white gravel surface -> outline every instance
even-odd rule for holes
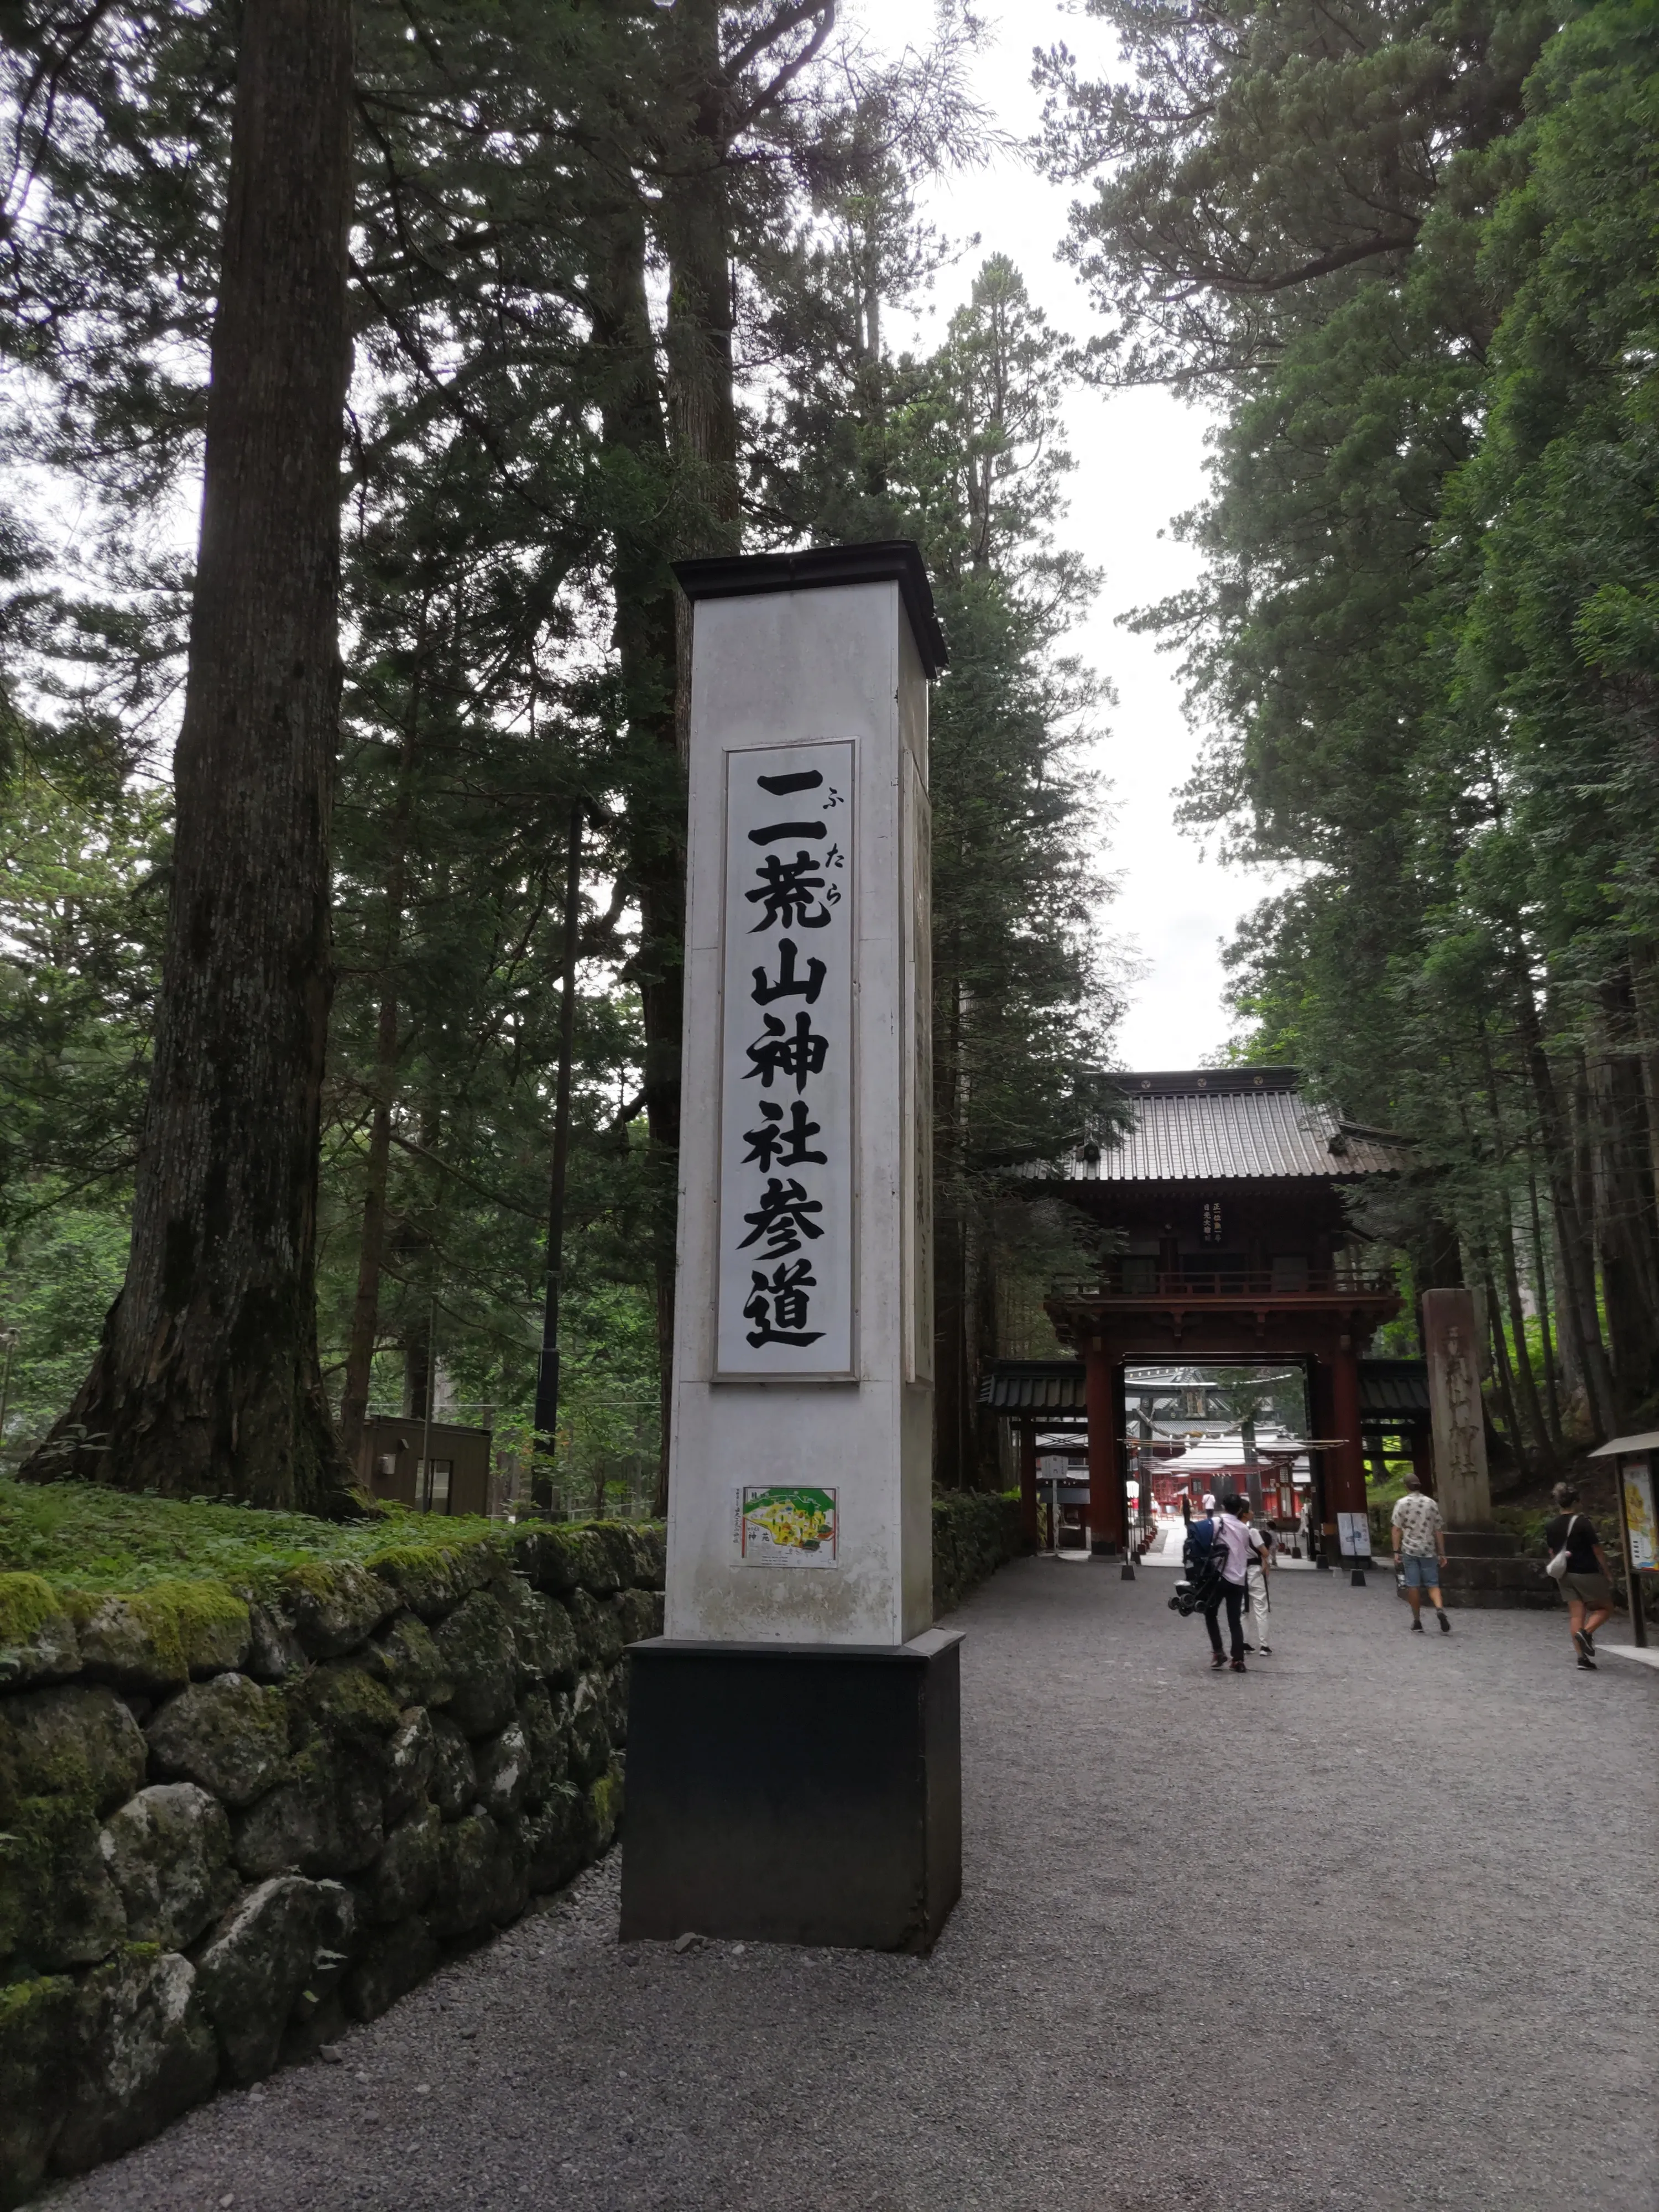
[[[61,2212],[450,2212],[466,2207],[654,2212],[1315,2212],[1449,2206],[1463,2212],[1651,2212],[1659,2201],[1658,1680],[1632,1666],[1578,1673],[1556,1616],[1460,1612],[1451,1636],[1413,1637],[1389,1582],[1308,1573],[1277,1586],[1273,1657],[1212,1677],[1202,1625],[1168,1612],[1169,1577],[1036,1559],[1005,1571],[963,1607],[966,1894],[929,1960],[729,1944],[617,1946],[615,1860],[312,2064],[199,2109],[154,2144],[61,2191]]]

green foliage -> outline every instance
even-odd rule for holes
[[[1018,1556],[1023,1547],[1019,1493],[958,1490],[935,1496],[932,1509],[934,1613],[937,1618],[949,1614],[998,1568]]]
[[[1592,6],[1564,29],[1534,7],[1239,5],[1200,19],[1098,0],[1141,70],[1139,85],[1085,86],[1062,55],[1048,59],[1050,161],[1110,170],[1075,218],[1078,250],[1111,319],[1099,351],[1108,374],[1205,384],[1224,400],[1209,501],[1183,525],[1206,559],[1200,583],[1141,622],[1182,643],[1211,745],[1187,798],[1187,818],[1292,878],[1243,929],[1231,953],[1241,1054],[1296,1060],[1346,1115],[1410,1139],[1415,1170],[1362,1212],[1358,1226],[1405,1253],[1415,1290],[1463,1275],[1487,1291],[1503,1424],[1547,1468],[1576,1434],[1631,1420],[1659,1389],[1659,992],[1654,988],[1653,578],[1656,21],[1645,6]]]
[[[567,1504],[637,1498],[656,1456],[672,1231],[683,797],[670,557],[715,543],[916,533],[934,568],[954,654],[934,723],[937,982],[945,1072],[940,1211],[985,1224],[999,1177],[1074,1133],[1113,1006],[1092,933],[1098,799],[1077,764],[1102,706],[1101,689],[1060,649],[1091,581],[1052,538],[1066,462],[1055,437],[1055,395],[1070,359],[1006,262],[989,263],[935,356],[896,362],[882,346],[881,313],[925,283],[940,252],[913,208],[917,175],[970,146],[976,119],[959,81],[972,18],[948,7],[932,48],[878,68],[825,4],[538,5],[447,0],[420,13],[372,0],[357,10],[358,184],[353,248],[356,333],[342,584],[345,693],[333,823],[335,971],[319,1199],[319,1324],[326,1382],[386,1403],[493,1408],[500,1448],[526,1459],[544,1300],[568,826],[579,803],[584,827],[570,1169],[565,1209],[559,1484]],[[0,79],[31,215],[0,237],[0,346],[20,396],[0,422],[0,448],[86,520],[78,569],[51,569],[24,528],[0,534],[0,1319],[20,1334],[8,1432],[21,1448],[70,1397],[120,1279],[167,892],[166,745],[182,665],[189,577],[167,549],[198,466],[239,15],[217,0],[61,10],[29,0],[0,19]],[[746,340],[747,382],[729,367],[733,302]]]
[[[218,1619],[228,1591],[269,1591],[290,1576],[312,1577],[325,1589],[330,1569],[348,1564],[373,1570],[384,1559],[394,1587],[412,1588],[424,1561],[441,1575],[457,1553],[482,1544],[499,1549],[508,1539],[501,1524],[475,1516],[428,1516],[393,1506],[368,1520],[350,1524],[203,1499],[185,1501],[129,1495],[99,1486],[70,1483],[38,1486],[0,1477],[0,1576],[18,1590],[16,1626],[21,1634],[40,1620],[44,1593],[129,1594],[180,1619]],[[553,1531],[568,1539],[608,1523],[570,1522]]]
[[[106,1208],[52,1206],[53,1186],[36,1184],[27,1189],[41,1211],[18,1228],[9,1241],[0,1290],[6,1324],[16,1334],[10,1370],[3,1449],[8,1457],[18,1457],[45,1432],[77,1388],[95,1348],[106,1315],[124,1277],[130,1236],[118,1186]]]
[[[347,1559],[362,1562],[401,1541],[427,1547],[488,1537],[495,1524],[458,1516],[441,1523],[396,1509],[372,1521],[350,1525],[208,1501],[161,1499],[74,1483],[37,1486],[0,1477],[0,1570],[41,1578],[52,1589],[130,1592],[198,1579],[252,1588],[272,1583],[296,1567]]]

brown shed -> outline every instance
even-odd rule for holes
[[[430,1426],[430,1470],[422,1457],[428,1431],[422,1418],[377,1416],[365,1422],[357,1473],[371,1496],[436,1513],[484,1516],[488,1511],[492,1431],[489,1428],[463,1426],[435,1421]]]

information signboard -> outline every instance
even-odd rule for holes
[[[1372,1553],[1368,1516],[1363,1513],[1339,1512],[1337,1518],[1340,1553],[1344,1557],[1359,1559],[1369,1558]]]
[[[744,1565],[779,1567],[835,1567],[838,1563],[838,1498],[836,1490],[808,1486],[743,1486],[738,1492],[737,1542],[739,1557]]]
[[[1634,1574],[1659,1575],[1659,1529],[1656,1526],[1654,1486],[1650,1459],[1644,1455],[1624,1459],[1620,1469],[1623,1506],[1631,1570]]]

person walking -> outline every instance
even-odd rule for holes
[[[1273,1546],[1270,1529],[1255,1527],[1251,1503],[1246,1498],[1238,1503],[1238,1516],[1245,1527],[1249,1547],[1247,1560],[1246,1587],[1255,1634],[1255,1644],[1247,1642],[1244,1648],[1271,1656],[1271,1645],[1267,1640],[1270,1621],[1270,1601],[1267,1577],[1272,1571]]]
[[[1445,1555],[1443,1520],[1437,1502],[1423,1491],[1419,1475],[1413,1469],[1405,1474],[1405,1494],[1396,1502],[1391,1519],[1395,1569],[1403,1574],[1404,1588],[1412,1612],[1411,1631],[1423,1633],[1420,1611],[1423,1594],[1426,1589],[1442,1633],[1449,1633],[1451,1625],[1443,1605],[1440,1575]]]
[[[1310,1560],[1314,1558],[1313,1529],[1313,1509],[1310,1496],[1304,1501],[1297,1517],[1297,1524],[1299,1539],[1297,1554]]]
[[[1221,1573],[1204,1607],[1204,1617],[1212,1650],[1212,1669],[1228,1664],[1218,1626],[1218,1613],[1224,1602],[1228,1617],[1231,1671],[1245,1672],[1243,1610],[1247,1594],[1247,1577],[1250,1534],[1239,1515],[1241,1500],[1232,1493],[1223,1499],[1214,1522],[1214,1543],[1222,1548]]]
[[[1553,1494],[1559,1510],[1544,1532],[1550,1558],[1565,1549],[1568,1570],[1559,1583],[1567,1607],[1571,1636],[1581,1669],[1594,1670],[1596,1666],[1593,1636],[1613,1611],[1612,1582],[1607,1563],[1593,1523],[1577,1508],[1578,1492],[1571,1483],[1556,1484]]]
[[[1216,1500],[1212,1494],[1206,1493],[1202,1498],[1203,1516],[1194,1520],[1188,1512],[1187,1532],[1183,1543],[1182,1559],[1183,1566],[1191,1572],[1200,1570],[1207,1558],[1215,1535]]]

